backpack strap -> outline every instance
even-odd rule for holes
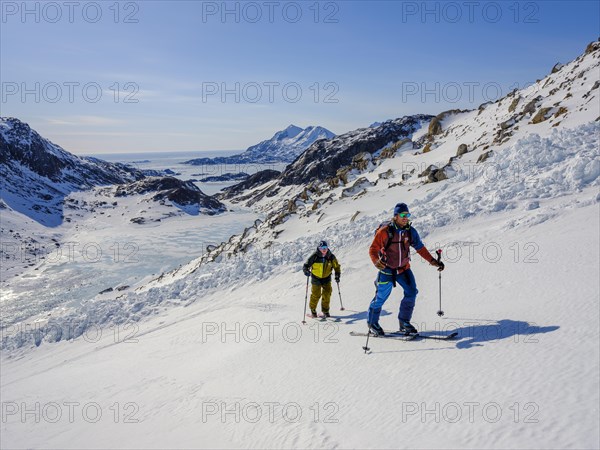
[[[380,225],[380,227],[387,226],[387,230],[388,236],[384,249],[387,250],[392,243],[393,237],[395,232],[397,228],[394,225],[392,221]],[[408,246],[410,247],[412,244],[412,227],[413,226],[409,225],[408,229],[398,229],[400,232],[404,231],[408,233]]]
[[[387,232],[387,240],[383,250],[387,250],[391,246],[395,230],[393,223],[392,221],[385,223],[380,226],[386,226]]]

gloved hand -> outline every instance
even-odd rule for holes
[[[336,274],[335,277],[336,284],[337,283],[341,282],[340,281],[340,274]]]
[[[384,249],[379,250],[379,258],[375,265],[378,269],[382,270],[386,268],[387,255]]]
[[[308,277],[312,274],[311,273],[309,269],[308,268],[304,268],[303,271],[304,275]]]
[[[444,270],[445,266],[443,262],[441,261],[433,260],[431,264],[438,267],[438,271],[440,272]]]

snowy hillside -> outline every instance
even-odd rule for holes
[[[86,228],[85,221],[95,219],[101,215],[121,217],[123,223],[160,225],[163,221],[198,214],[212,215],[226,212],[226,207],[219,200],[205,194],[193,183],[155,172],[145,173],[122,163],[112,163],[91,157],[79,157],[42,137],[27,124],[13,118],[0,118],[0,216],[1,262],[0,281],[4,289],[11,289],[10,280],[17,279],[27,271],[32,273],[41,269],[40,265],[51,253],[67,251],[78,228]]]
[[[600,441],[600,360],[598,292],[600,209],[600,43],[595,42],[580,57],[529,87],[472,111],[405,117],[314,144],[279,176],[271,174],[249,190],[234,190],[230,200],[237,208],[250,206],[264,217],[220,245],[209,246],[205,254],[161,275],[144,277],[126,289],[109,291],[56,307],[39,301],[24,313],[13,307],[2,330],[2,390],[5,401],[0,441],[1,447],[55,447],[231,448],[598,448]],[[350,331],[366,332],[366,311],[374,293],[375,270],[367,254],[375,230],[400,200],[410,206],[413,224],[430,250],[442,248],[446,267],[441,277],[444,317],[438,317],[439,273],[415,254],[411,262],[419,290],[413,322],[422,332],[459,335],[453,341],[369,339],[370,354],[364,352],[365,338],[350,336]],[[335,285],[331,307],[340,322],[311,321],[303,326],[306,282],[301,266],[321,239],[326,239],[343,267],[339,294]],[[400,288],[395,289],[384,307],[380,323],[387,330],[396,330]],[[310,157],[319,147],[327,157]],[[29,412],[39,406],[39,420]]]
[[[304,129],[291,124],[286,129],[276,132],[272,138],[261,142],[248,148],[246,151],[240,154],[227,157],[205,158],[199,158],[188,161],[189,164],[198,165],[223,164],[263,164],[277,162],[291,162],[295,159],[317,140],[334,138],[335,134],[324,128],[319,126],[310,126]]]
[[[113,164],[94,158],[79,157],[66,151],[59,146],[42,137],[28,125],[14,118],[0,118],[0,173],[2,180],[0,195],[4,203],[13,209],[47,226],[56,226],[62,222],[62,209],[64,198],[71,193],[102,185],[117,184],[138,180],[144,177],[142,173],[122,164]]]
[[[471,173],[477,165],[486,163],[490,176],[500,161],[490,159],[494,153],[513,145],[520,139],[534,135],[547,136],[554,128],[569,129],[600,119],[598,103],[600,42],[590,44],[583,55],[524,90],[515,91],[493,103],[481,105],[477,110],[461,112],[453,110],[441,113],[423,125],[421,129],[408,139],[367,147],[361,152],[355,151],[344,161],[332,165],[326,157],[309,157],[310,153],[322,155],[324,150],[317,144],[286,169],[277,180],[254,190],[262,195],[256,202],[256,196],[246,192],[237,197],[243,201],[249,198],[254,208],[263,208],[275,217],[286,211],[292,202],[300,215],[319,215],[321,206],[341,197],[357,197],[389,187],[420,185]],[[370,136],[390,121],[378,126],[345,134],[323,144],[326,150],[331,147],[331,155],[337,155],[341,147],[335,147],[336,140],[345,141],[343,148],[347,148],[363,133]]]

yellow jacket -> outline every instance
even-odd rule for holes
[[[335,271],[337,277],[341,274],[341,267],[333,253],[329,249],[324,257],[318,250],[312,254],[304,265],[304,271],[310,270],[312,276],[311,277],[313,284],[325,284],[331,282],[331,275],[332,271]]]

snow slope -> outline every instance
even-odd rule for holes
[[[426,264],[413,264],[421,292],[413,323],[422,329],[458,330],[460,337],[456,342],[408,342],[370,340],[371,354],[363,354],[364,339],[347,335],[350,330],[364,330],[365,309],[372,295],[374,271],[365,262],[365,240],[334,249],[344,265],[342,292],[345,307],[340,324],[300,323],[305,281],[299,273],[291,276],[289,266],[278,268],[264,281],[247,278],[213,293],[185,293],[196,302],[138,323],[102,329],[94,328],[68,344],[46,345],[17,357],[4,355],[2,362],[2,391],[6,409],[2,425],[2,446],[6,448],[51,446],[63,448],[112,447],[165,448],[596,448],[598,443],[598,316],[596,283],[598,260],[598,204],[566,209],[554,201],[558,214],[536,226],[520,225],[510,233],[503,231],[506,217],[468,219],[464,227],[443,229],[434,236],[442,242],[479,243],[478,247],[493,242],[504,252],[496,263],[476,251],[472,263],[466,255],[449,265],[443,277],[445,319],[437,318],[437,273]],[[399,295],[396,290],[386,306],[382,321],[384,327],[394,327]],[[34,410],[37,404],[41,414],[22,415],[25,409]],[[257,261],[240,261],[246,268],[255,266]],[[571,234],[563,231],[574,223],[579,224]],[[556,251],[558,237],[566,251]],[[332,305],[338,311],[338,299],[334,296]],[[55,410],[63,413],[58,421]]]
[[[598,292],[600,229],[599,91],[592,75],[597,71],[600,52],[595,50],[567,65],[539,83],[558,83],[562,89],[535,101],[535,110],[515,117],[513,135],[496,138],[514,99],[503,99],[478,111],[446,115],[428,153],[401,146],[394,156],[350,173],[346,184],[327,189],[288,186],[256,204],[256,210],[275,209],[298,197],[296,212],[264,220],[201,257],[155,279],[145,278],[124,293],[106,293],[54,317],[36,322],[16,321],[2,331],[2,418],[0,440],[1,447],[289,448],[599,448],[600,360]],[[369,340],[370,354],[363,352],[364,338],[350,336],[349,331],[363,331],[376,272],[366,254],[375,229],[399,200],[409,203],[414,223],[430,250],[442,247],[447,269],[442,273],[443,318],[438,317],[438,272],[415,256],[412,264],[420,292],[412,322],[422,331],[459,334],[455,342]],[[320,239],[327,239],[342,265],[341,293],[346,310],[339,311],[339,294],[334,290],[332,304],[340,323],[302,323],[306,283],[301,266]],[[578,102],[555,128],[556,120],[531,123],[550,95],[564,96],[569,91]],[[384,307],[381,323],[385,329],[396,329],[400,292],[396,289]],[[448,179],[427,184],[420,172],[435,163],[444,169]],[[483,145],[449,162],[462,142],[469,146],[478,140]],[[475,163],[481,154],[492,149],[485,163]],[[530,101],[528,91],[513,94]]]
[[[93,157],[80,157],[70,153],[41,136],[27,124],[15,118],[0,117],[0,283],[4,300],[10,298],[11,308],[30,311],[29,305],[46,296],[36,292],[36,301],[30,301],[31,293],[22,288],[33,278],[39,287],[39,272],[50,266],[49,273],[54,274],[56,264],[43,264],[51,260],[60,260],[60,253],[73,254],[73,245],[92,245],[90,255],[81,258],[84,263],[98,262],[103,256],[96,253],[113,254],[119,259],[120,246],[139,246],[138,238],[123,242],[124,232],[119,238],[103,235],[103,248],[92,231],[102,227],[101,217],[121,216],[112,223],[112,233],[123,226],[149,224],[154,227],[179,219],[186,221],[188,215],[223,213],[227,209],[219,201],[205,194],[193,183],[168,176],[152,177],[134,167],[117,162],[112,163]],[[176,263],[161,261],[144,267],[155,270],[170,270],[182,261],[180,256]],[[12,295],[15,290],[27,296],[25,306]],[[54,297],[66,296],[64,289],[52,289],[50,295]],[[165,236],[161,236],[154,242],[142,241],[142,245],[149,246],[159,243]],[[231,234],[216,232],[218,238],[227,239]],[[76,231],[80,227],[88,231],[86,237]],[[59,267],[67,273],[71,270],[61,263]],[[97,278],[86,284],[92,288]],[[118,280],[123,281],[123,273],[118,273]],[[58,285],[64,287],[64,283],[59,278]],[[95,190],[98,186],[112,186]],[[75,295],[83,295],[78,288]],[[5,324],[6,313],[0,323]]]
[[[49,227],[55,227],[62,223],[64,198],[71,193],[102,185],[126,183],[144,178],[143,173],[122,164],[110,163],[93,157],[79,157],[66,151],[59,146],[42,137],[27,124],[17,119],[8,117],[0,117],[0,173],[1,177],[0,194],[2,201],[12,209]]]

